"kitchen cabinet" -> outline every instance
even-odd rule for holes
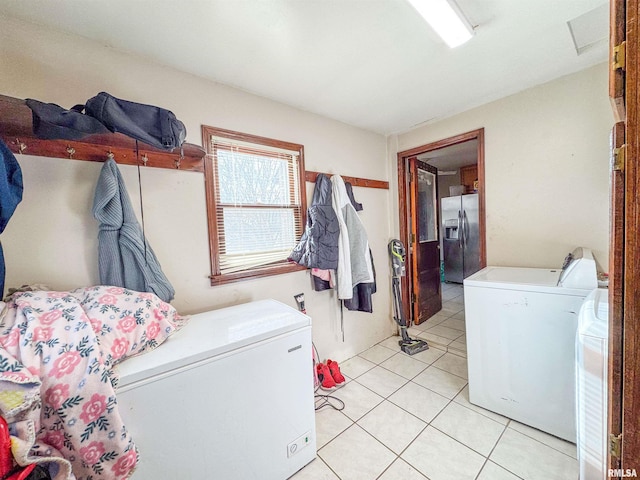
[[[465,193],[470,193],[474,192],[474,184],[478,179],[478,173],[477,164],[466,166],[460,168],[460,174],[461,184],[465,186]]]

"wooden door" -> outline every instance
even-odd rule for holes
[[[638,163],[640,148],[640,79],[638,50],[640,39],[638,28],[640,0],[611,0],[611,14],[610,95],[615,116],[620,122],[612,132],[611,223],[609,309],[610,322],[609,339],[609,460],[609,469],[623,469],[614,472],[614,477],[631,470],[635,476],[640,474],[640,169]]]
[[[412,285],[413,289],[411,300],[414,323],[418,324],[442,309],[440,278],[440,257],[437,183],[437,172],[436,168],[418,160],[414,157],[409,160],[410,184],[411,236]]]

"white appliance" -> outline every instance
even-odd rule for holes
[[[579,248],[568,255],[562,268],[554,269],[503,267],[488,266],[464,280],[465,312],[470,401],[474,404],[575,443],[576,439],[575,408],[575,342],[579,309],[584,299],[597,285],[596,264],[589,249]]]
[[[607,478],[607,411],[608,385],[607,381],[608,365],[608,289],[595,289],[586,298],[580,310],[578,332],[576,340],[576,387],[578,456],[581,480],[602,480]]]
[[[193,315],[186,326],[153,351],[127,360],[119,368],[120,379],[117,395],[120,413],[140,451],[140,461],[132,477],[136,480],[215,478],[229,480],[282,480],[291,476],[316,457],[314,394],[311,342],[311,321],[309,317],[275,300],[264,300]]]

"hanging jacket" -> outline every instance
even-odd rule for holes
[[[344,301],[344,307],[351,311],[358,311],[372,313],[373,311],[373,307],[372,294],[377,292],[375,269],[373,263],[373,257],[371,251],[369,251],[373,270],[374,281],[370,283],[360,283],[353,288],[353,294],[352,298]]]
[[[351,311],[359,311],[372,313],[373,309],[372,294],[377,292],[375,267],[373,261],[373,256],[371,251],[369,248],[369,256],[371,260],[371,264],[373,273],[373,282],[369,283],[360,283],[353,287],[353,295],[351,299],[344,300],[344,307]],[[362,204],[356,201],[353,193],[352,186],[349,182],[345,182],[345,187],[351,203],[356,211],[362,211],[363,207]]]
[[[337,277],[337,286],[338,300],[351,299],[353,295],[353,288],[360,283],[373,283],[373,271],[369,254],[369,247],[367,234],[361,221],[349,198],[343,179],[337,175],[331,177],[333,192],[332,202],[340,227],[338,268],[336,273]]]
[[[6,227],[18,204],[21,202],[23,193],[23,182],[21,169],[14,155],[0,138],[0,233],[2,233]],[[0,296],[4,296],[5,264],[3,251],[0,243]]]
[[[99,242],[99,266],[100,282],[104,285],[120,286],[136,291],[153,293],[166,302],[170,302],[174,296],[174,289],[163,273],[156,256],[144,237],[142,230],[137,220],[121,175],[116,163],[113,159],[109,159],[103,165],[96,188],[93,207],[94,217],[100,222],[98,238]]]
[[[289,259],[308,268],[318,268],[323,270],[336,269],[338,265],[338,241],[340,232],[337,218],[332,206],[332,189],[331,182],[325,174],[318,174],[311,205],[308,209],[306,228],[299,242],[290,254]]]

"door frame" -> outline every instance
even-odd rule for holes
[[[485,193],[484,128],[477,129],[406,150],[397,153],[397,166],[400,239],[405,246],[410,245],[409,238],[409,221],[411,214],[409,203],[409,195],[408,162],[409,158],[425,153],[473,140],[478,140],[477,156],[480,234],[480,259],[482,268],[486,266],[486,226],[485,203]],[[407,248],[407,257],[406,261],[407,273],[402,279],[401,289],[403,298],[410,299],[413,291],[412,278],[412,268],[413,260],[411,250]],[[410,301],[404,301],[402,307],[406,319],[414,319],[411,315]]]
[[[611,165],[610,186],[611,190],[610,249],[608,384],[608,469],[640,470],[640,429],[637,422],[640,417],[640,294],[640,92],[640,30],[637,23],[640,18],[640,0],[611,0],[610,31],[610,63],[609,92],[616,121],[623,121],[613,131],[611,148],[619,147],[618,153]],[[621,45],[624,40],[626,47],[626,62],[614,62],[613,46]]]

